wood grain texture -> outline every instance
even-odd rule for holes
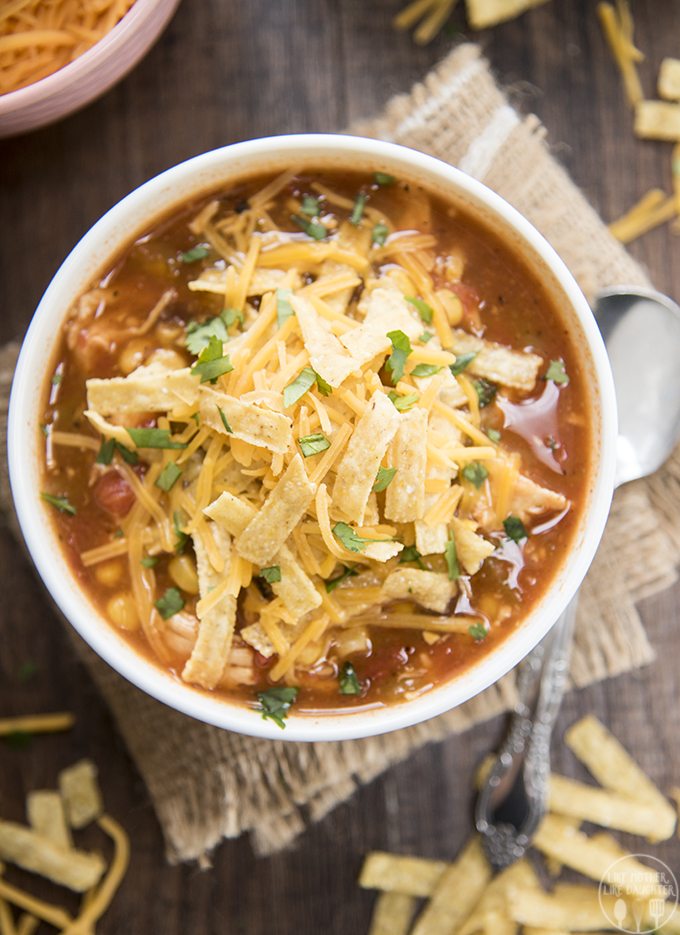
[[[306,130],[333,130],[377,111],[394,92],[405,90],[434,64],[455,40],[445,34],[425,50],[390,29],[390,20],[402,0],[248,0],[184,0],[174,22],[144,62],[105,98],[58,125],[0,144],[0,340],[22,335],[45,286],[72,245],[108,207],[151,175],[198,152],[248,137]],[[72,735],[35,740],[26,750],[0,750],[0,811],[5,818],[22,819],[25,791],[54,784],[58,769],[85,754],[100,764],[107,805],[134,837],[132,868],[112,909],[97,930],[102,933],[185,935],[316,935],[366,931],[373,897],[355,886],[362,855],[371,847],[444,858],[454,854],[471,829],[471,779],[475,764],[501,737],[501,721],[424,751],[369,786],[309,831],[293,852],[256,861],[246,840],[225,844],[216,854],[212,871],[165,866],[161,836],[144,790],[85,671],[76,659],[29,566],[6,531],[0,529],[0,569],[3,598],[0,652],[0,714],[69,708],[79,716]],[[480,36],[494,67],[521,107],[536,111],[548,127],[553,148],[607,220],[617,216],[651,185],[670,186],[670,146],[634,141],[617,74],[605,50],[591,0],[555,0],[524,17]],[[652,668],[570,695],[560,716],[559,733],[578,716],[590,710],[605,720],[662,787],[680,783],[680,731],[676,708],[680,627],[679,590],[647,601],[642,609],[660,659]],[[680,4],[666,0],[635,0],[639,44],[648,56],[641,75],[651,95],[660,58],[678,53]],[[665,229],[650,234],[632,248],[661,288],[680,296],[680,242]],[[680,867],[680,842],[676,839],[654,850],[674,868]],[[558,743],[554,756],[556,768],[570,775],[584,775]],[[16,676],[22,663],[30,659],[41,668],[37,676],[22,684]],[[464,28],[460,12],[453,25]]]

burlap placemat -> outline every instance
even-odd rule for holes
[[[266,854],[290,844],[308,822],[317,820],[353,793],[359,783],[367,782],[424,744],[461,731],[513,705],[515,680],[512,675],[460,708],[427,723],[386,736],[361,741],[310,745],[255,740],[202,725],[161,705],[136,690],[94,656],[69,628],[77,649],[107,701],[152,797],[172,861],[204,857],[221,839],[250,832],[257,852]],[[610,235],[591,207],[550,154],[537,118],[519,116],[501,93],[476,45],[462,45],[409,94],[392,99],[382,117],[352,128],[355,132],[397,141],[456,164],[505,196],[546,235],[573,271],[587,295],[610,283],[645,283],[645,275]],[[618,492],[603,543],[582,592],[571,672],[572,683],[579,687],[647,663],[653,657],[634,602],[673,583],[680,554],[680,452],[653,480],[630,485]],[[8,388],[18,349],[13,345],[0,351],[0,432],[4,437]],[[0,495],[5,506],[9,505],[6,470],[0,472]]]

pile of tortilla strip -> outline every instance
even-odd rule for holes
[[[678,817],[672,806],[620,744],[595,717],[589,715],[566,731],[566,744],[600,784],[596,786],[554,774],[549,778],[548,811],[533,841],[533,853],[494,876],[478,836],[471,839],[452,863],[377,852],[367,855],[359,880],[362,887],[379,891],[369,935],[518,935],[567,935],[571,932],[634,931],[662,931],[667,935],[680,934],[680,911],[677,907],[677,885],[670,871],[649,866],[639,854],[630,854],[606,830],[588,834],[581,829],[582,822],[639,836],[652,844],[672,837]],[[563,882],[558,879],[564,867],[596,883]],[[480,768],[479,783],[490,766],[488,761]],[[672,793],[680,802],[680,788]],[[544,886],[539,874],[549,882]]]
[[[627,101],[634,111],[634,132],[641,139],[674,143],[671,159],[671,175],[673,191],[670,195],[660,188],[652,188],[625,214],[610,225],[610,231],[621,242],[628,243],[661,225],[673,220],[672,231],[680,234],[680,58],[664,58],[658,71],[657,91],[659,99],[649,100],[645,98],[637,66],[646,58],[634,43],[634,25],[629,0],[616,0],[615,4],[608,2],[598,2],[597,12],[605,38],[620,72]],[[457,0],[413,0],[392,20],[396,29],[405,30],[415,27],[413,35],[417,43],[426,44],[436,36],[455,7]],[[489,28],[516,17],[547,0],[466,0],[467,24],[474,30]]]
[[[269,675],[274,681],[293,677],[296,664],[308,664],[323,654],[329,629],[354,627],[363,614],[381,626],[375,609],[394,600],[413,600],[426,610],[444,615],[465,575],[475,575],[496,547],[487,535],[502,532],[509,516],[522,524],[569,507],[563,495],[539,485],[522,473],[521,456],[506,449],[500,434],[481,430],[481,390],[531,394],[548,363],[536,354],[495,344],[460,329],[464,308],[455,290],[466,264],[462,255],[438,256],[433,235],[397,228],[385,213],[367,204],[349,221],[337,222],[332,208],[353,209],[353,202],[318,183],[311,183],[329,238],[322,241],[276,228],[266,211],[295,175],[287,171],[249,199],[249,208],[239,213],[211,201],[189,225],[207,247],[190,289],[222,297],[226,313],[188,327],[187,350],[198,357],[190,367],[163,349],[126,377],[87,380],[88,419],[106,444],[139,448],[150,467],[141,480],[123,459],[116,463],[138,498],[121,525],[123,536],[82,554],[85,566],[126,554],[138,616],[150,644],[162,661],[169,650],[186,658],[181,678],[205,688],[253,683],[252,652],[234,640],[237,603],[242,588],[246,621],[238,636],[265,657],[279,656]],[[149,557],[176,552],[178,536],[192,538],[198,568],[196,615],[188,612],[177,588],[159,597]],[[467,633],[479,618],[463,614],[444,616],[413,612],[400,621],[388,614],[382,626],[408,626],[431,633]],[[373,586],[326,588],[326,581],[348,564],[371,573]],[[411,546],[430,560],[430,568],[407,568],[392,559]],[[93,437],[53,431],[50,443],[100,448]],[[273,601],[249,585],[255,574],[272,583]],[[134,421],[152,417],[156,428],[130,428]],[[434,276],[443,273],[452,287],[436,288]],[[569,382],[559,361],[556,381]],[[291,196],[291,210],[305,209]]]
[[[74,916],[61,906],[37,897],[6,880],[4,866],[0,862],[0,935],[31,935],[43,922],[65,935],[93,935],[97,922],[107,910],[127,870],[130,849],[127,834],[117,821],[104,812],[95,764],[88,760],[82,760],[58,773],[57,788],[29,792],[26,802],[27,824],[0,820],[0,860],[45,878],[82,896],[78,913]],[[43,733],[51,733],[69,729],[75,719],[68,713],[58,713],[0,719],[0,736],[8,741]],[[111,840],[113,853],[108,865],[100,853],[83,850],[76,845],[72,835],[94,823]],[[20,914],[16,920],[11,906]]]

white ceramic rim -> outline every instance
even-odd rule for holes
[[[0,96],[0,118],[16,113],[46,99],[54,99],[74,84],[88,80],[89,76],[100,67],[103,61],[108,59],[122,48],[134,34],[143,29],[147,22],[153,19],[159,7],[163,5],[163,0],[137,0],[119,22],[104,36],[89,49],[73,61],[43,78],[24,87]],[[137,64],[139,59],[158,36],[173,13],[180,0],[170,0],[167,10],[136,55],[124,61],[124,69],[113,77],[107,85],[93,92],[94,97],[102,94]],[[77,106],[81,107],[93,99],[87,97],[82,102],[79,97]],[[60,118],[56,116],[50,120]]]
[[[236,144],[196,156],[148,181],[119,202],[90,229],[63,263],[40,302],[23,343],[11,392],[8,429],[10,480],[19,521],[35,566],[60,610],[95,652],[133,684],[167,705],[208,724],[258,737],[296,741],[334,741],[371,736],[413,725],[454,708],[493,684],[525,657],[553,625],[576,592],[592,560],[605,525],[613,490],[615,466],[616,407],[613,383],[605,348],[588,304],[565,265],[552,248],[522,215],[481,183],[433,157],[391,143],[341,135],[309,134],[260,139]],[[458,676],[414,700],[384,708],[339,714],[290,714],[284,732],[254,709],[210,696],[181,683],[136,652],[105,621],[78,586],[63,555],[45,504],[39,498],[39,467],[38,448],[40,394],[36,394],[36,374],[43,374],[56,337],[55,319],[61,323],[73,299],[82,291],[83,266],[91,278],[123,243],[143,229],[140,214],[148,224],[185,198],[183,185],[200,195],[219,178],[226,184],[268,164],[271,168],[302,163],[306,166],[336,164],[348,167],[362,165],[425,181],[432,187],[475,206],[483,213],[512,231],[553,279],[570,304],[572,325],[583,332],[589,349],[594,378],[597,384],[595,418],[599,417],[599,458],[594,454],[590,502],[569,553],[553,585],[522,624],[497,647]]]

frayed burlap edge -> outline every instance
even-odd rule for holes
[[[366,783],[425,744],[464,730],[512,706],[515,696],[513,674],[456,710],[424,724],[381,737],[331,744],[298,744],[262,741],[225,732],[190,720],[142,694],[97,659],[69,627],[75,646],[112,710],[114,718],[145,781],[165,835],[169,860],[207,859],[208,852],[224,838],[251,832],[255,851],[267,854],[289,845],[310,820],[315,822],[353,794],[358,784]],[[381,118],[356,125],[352,132],[396,141],[437,156],[484,180],[523,212],[555,246],[589,296],[608,283],[646,283],[643,272],[609,234],[599,218],[548,151],[543,128],[534,116],[520,118],[499,89],[476,45],[462,45],[409,94],[392,99]],[[618,492],[600,551],[583,588],[571,669],[571,682],[579,687],[648,663],[653,656],[634,603],[674,583],[680,550],[680,452],[651,481],[632,484]],[[0,352],[0,433],[4,436],[8,387],[16,356],[15,345]],[[0,497],[8,505],[6,470],[0,473]]]

